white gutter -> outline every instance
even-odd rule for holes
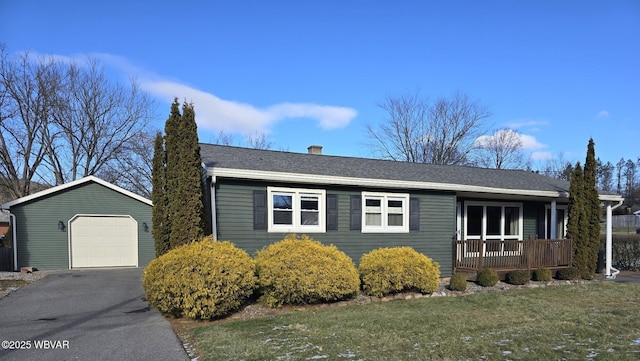
[[[620,271],[612,266],[612,210],[619,207],[623,204],[623,200],[618,200],[618,203],[614,206],[612,206],[610,201],[606,203],[606,244],[605,248],[606,256],[606,266],[605,275],[607,279],[615,279]],[[611,272],[613,269],[613,273]]]
[[[213,176],[245,179],[254,180],[288,182],[308,184],[315,184],[319,183],[326,184],[397,189],[422,189],[448,191],[485,193],[543,197],[556,198],[568,198],[568,192],[558,191],[547,191],[523,189],[507,189],[492,187],[417,181],[406,181],[386,179],[360,178],[298,173],[265,171],[241,169],[208,167],[207,170],[208,175]]]

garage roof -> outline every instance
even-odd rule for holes
[[[7,209],[15,205],[26,202],[62,191],[85,183],[92,182],[97,183],[103,186],[139,201],[152,206],[151,200],[141,196],[94,176],[88,176],[83,178],[38,192],[0,205],[0,208]]]

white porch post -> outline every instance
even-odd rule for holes
[[[556,200],[552,200],[551,204],[551,208],[550,213],[551,211],[550,223],[551,221],[550,228],[550,232],[549,239],[556,239],[557,237],[557,204]]]
[[[606,205],[606,262],[606,266],[605,274],[608,278],[611,276],[612,260],[612,209],[611,202],[607,202]]]

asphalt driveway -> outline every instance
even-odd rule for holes
[[[78,270],[55,273],[30,285],[23,287],[0,300],[0,360],[166,360],[190,360],[170,325],[155,309],[149,309],[148,304],[143,298],[141,283],[142,269],[109,269],[105,270]]]

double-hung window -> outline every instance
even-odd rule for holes
[[[363,219],[362,226],[362,233],[369,233],[382,232],[391,233],[402,233],[409,232],[409,194],[382,193],[362,192],[362,215]]]
[[[317,233],[326,231],[326,219],[325,201],[326,195],[324,190],[306,189],[286,188],[268,187],[268,212],[269,216],[268,229],[269,232],[296,232]]]

